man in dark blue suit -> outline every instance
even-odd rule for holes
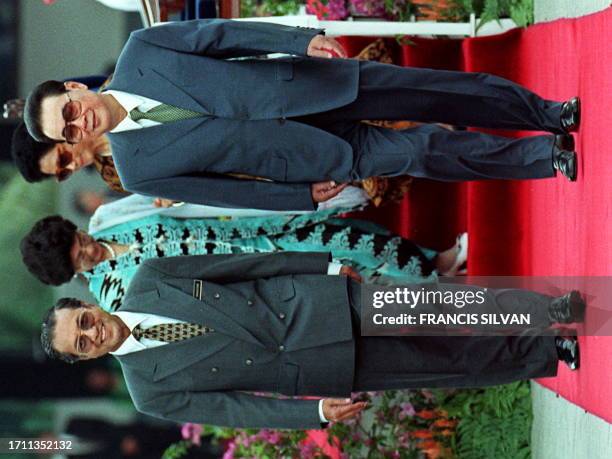
[[[547,101],[516,84],[492,75],[410,68],[331,57],[346,57],[340,45],[317,30],[247,22],[215,20],[171,23],[133,33],[121,53],[112,82],[100,96],[78,83],[45,82],[34,90],[27,101],[24,118],[31,134],[39,141],[76,141],[108,133],[121,181],[128,191],[217,206],[310,210],[339,191],[346,182],[374,176],[409,175],[444,180],[553,177],[557,169],[573,180],[576,175],[576,157],[570,132],[579,122],[579,100],[564,103]],[[361,119],[403,119],[477,126],[548,131],[557,135],[512,139],[464,131],[451,132],[431,124],[398,132],[362,124]],[[293,56],[279,59],[260,59],[255,56],[280,52]]]

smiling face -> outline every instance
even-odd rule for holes
[[[43,133],[52,140],[63,141],[69,140],[72,144],[98,137],[111,129],[112,116],[110,110],[106,104],[103,95],[87,90],[87,86],[76,82],[66,82],[65,86],[68,92],[63,94],[48,96],[43,99],[41,105],[41,124]]]
[[[104,261],[108,254],[105,248],[92,237],[83,231],[76,231],[73,243],[70,250],[70,259],[74,270],[78,273],[88,271],[103,261]]]
[[[80,359],[94,359],[105,355],[118,349],[130,333],[128,327],[116,316],[111,315],[100,308],[83,302],[80,308],[63,308],[55,311],[55,323],[52,346],[57,352],[75,355]]]
[[[61,181],[68,178],[71,174],[94,163],[94,153],[90,141],[85,141],[75,145],[63,143],[54,144],[39,160],[40,171],[44,174],[54,176]]]

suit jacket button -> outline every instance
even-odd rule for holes
[[[219,371],[217,367],[212,367],[211,370],[212,373],[217,373]]]
[[[285,318],[286,317],[285,313],[282,313],[282,312],[278,314],[278,316],[281,320]]]
[[[278,348],[279,351],[284,351],[285,349],[284,345],[279,345]]]
[[[253,306],[253,304],[254,304],[252,300],[247,300],[247,305],[249,306]]]
[[[219,299],[220,298],[220,294],[218,293],[216,293],[213,295],[215,299]]]
[[[245,364],[248,365],[252,365],[253,361],[253,360],[249,358],[245,360]]]

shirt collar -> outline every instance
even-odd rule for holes
[[[130,112],[145,102],[145,99],[137,95],[115,90],[109,90],[102,93],[110,95],[127,111],[127,116],[114,127],[109,133],[115,133],[140,128],[141,126],[129,117]]]
[[[117,350],[109,353],[112,355],[122,355],[146,349],[146,347],[141,343],[131,334],[130,334]],[[132,332],[135,327],[145,320],[146,317],[142,314],[123,311],[117,311],[111,314],[116,316],[123,321],[123,322],[129,329]]]

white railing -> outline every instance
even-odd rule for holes
[[[485,24],[477,30],[478,21],[472,13],[469,22],[462,23],[452,22],[420,21],[402,22],[364,19],[341,21],[331,21],[319,20],[313,15],[294,15],[271,17],[256,17],[235,19],[240,20],[276,23],[285,25],[326,29],[327,36],[386,36],[407,35],[452,36],[473,37],[499,34],[518,26],[510,19],[502,19],[498,22],[492,21]]]

